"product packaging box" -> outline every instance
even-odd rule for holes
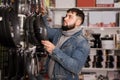
[[[114,0],[96,0],[96,7],[114,7]]]
[[[117,12],[107,11],[102,11],[104,12],[99,11],[95,11],[93,12],[89,12],[89,26],[92,27],[116,27],[117,25],[117,20],[116,22],[117,18]]]
[[[97,0],[76,0],[76,6],[79,7],[95,7],[96,1]]]
[[[108,80],[120,80],[120,71],[119,70],[117,71],[108,71],[107,77],[108,75]]]

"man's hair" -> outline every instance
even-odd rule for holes
[[[83,11],[77,8],[71,8],[67,10],[67,14],[69,12],[75,12],[77,16],[81,17],[82,21],[81,25],[82,23],[83,25],[85,15],[84,15]]]

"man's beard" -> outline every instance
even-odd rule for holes
[[[65,31],[70,30],[74,28],[75,28],[75,24],[71,24],[73,25],[65,25],[67,26],[62,25],[62,30]]]

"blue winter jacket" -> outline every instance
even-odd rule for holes
[[[56,47],[53,51],[52,55],[49,56],[52,57],[55,61],[54,69],[53,74],[53,79],[51,80],[79,80],[78,77],[78,75],[82,68],[83,68],[87,58],[90,51],[90,47],[88,41],[83,35],[82,30],[81,30],[70,37],[68,40],[64,42],[62,46],[59,48]],[[44,16],[43,18],[46,23],[47,33],[48,33],[48,37],[52,42],[55,46],[62,35],[62,33],[61,29],[57,28],[50,28],[48,25],[47,20],[46,22],[46,17]],[[47,65],[49,61],[49,57],[47,63]],[[48,65],[45,66],[48,67]]]

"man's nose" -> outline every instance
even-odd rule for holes
[[[64,17],[64,21],[67,20],[67,17]]]

